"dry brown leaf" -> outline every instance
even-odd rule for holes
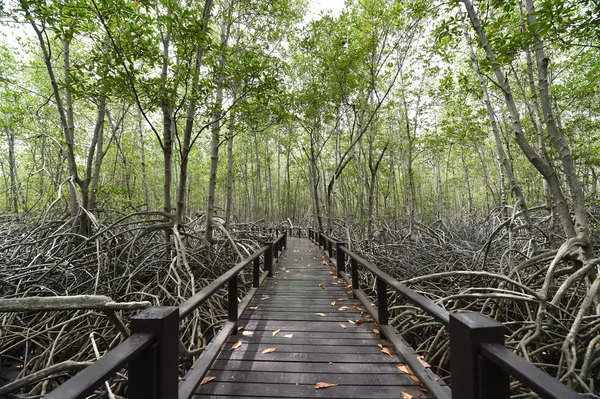
[[[356,322],[356,324],[362,324],[363,322],[363,320],[361,319],[357,319]]]
[[[339,308],[338,311],[344,311],[350,309],[346,306],[343,306]]]
[[[406,365],[400,365],[396,367],[402,372],[408,374],[413,374],[412,370]]]
[[[272,336],[276,336],[278,332],[279,333],[281,330],[282,329],[278,329],[274,331],[273,330]]]
[[[244,336],[253,336],[254,332],[250,331],[243,331],[242,334]]]
[[[292,338],[293,336],[293,334],[287,334],[283,336],[286,338]]]
[[[384,348],[382,344],[378,344],[377,346],[381,349],[383,349]]]
[[[382,347],[381,352],[390,356],[390,357],[394,357],[392,356],[396,353],[390,351],[388,348],[383,348]]]
[[[410,378],[414,381],[418,383],[420,383],[419,379],[415,376],[413,375],[409,375]]]
[[[401,395],[402,399],[413,399],[413,395],[411,395],[405,392],[401,392]]]
[[[344,329],[345,329],[348,327],[344,324],[340,324],[340,327]]]
[[[268,295],[264,295],[261,299],[262,300],[266,300],[270,298]]]
[[[373,333],[378,334],[380,334],[380,331],[377,329],[374,328],[372,329]]]
[[[365,311],[365,309],[359,306],[354,305],[352,308],[358,311]]]
[[[322,263],[323,265],[327,265],[328,262],[325,260],[323,260]]]
[[[356,324],[356,322],[352,320],[348,319],[348,322],[352,324]]]
[[[327,315],[325,313],[317,312],[319,313],[314,313],[319,316],[325,317]]]
[[[201,382],[200,385],[203,385],[216,379],[216,377],[214,376],[206,376],[208,377],[204,377]]]
[[[330,303],[331,306],[335,306],[336,302],[337,301],[334,301]]]
[[[418,356],[417,358],[422,365],[426,368],[430,368],[431,366],[430,364],[425,361],[423,356]]]
[[[234,343],[230,349],[230,350],[234,350],[240,347],[242,344],[243,343],[242,340],[240,340],[235,343]]]
[[[319,382],[315,384],[314,388],[317,389],[329,388],[330,387],[338,386],[338,384],[335,384],[323,382]]]
[[[277,348],[278,347],[274,347],[272,348],[268,348],[262,351],[261,353],[266,354],[268,354],[274,352]]]

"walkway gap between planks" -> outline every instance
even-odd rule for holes
[[[285,255],[275,266],[274,275],[265,282],[239,321],[240,333],[231,336],[215,360],[206,376],[215,378],[200,386],[194,398],[252,397],[271,398],[431,398],[415,378],[397,367],[405,365],[400,356],[382,353],[381,346],[394,353],[390,344],[373,331],[377,327],[343,280],[336,279],[330,265],[325,262],[325,254],[309,239],[288,237]],[[319,382],[339,385],[321,389],[314,388]],[[276,348],[272,353],[261,353],[268,348]],[[231,349],[241,339],[241,346]]]

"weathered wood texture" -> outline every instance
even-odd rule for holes
[[[305,397],[352,398],[402,398],[402,391],[416,398],[430,398],[415,378],[397,368],[405,363],[398,355],[389,355],[382,352],[380,345],[393,353],[390,343],[382,339],[372,330],[377,328],[360,302],[352,297],[352,292],[342,280],[335,278],[335,273],[317,246],[308,240],[288,237],[288,248],[285,256],[273,271],[273,275],[259,291],[247,310],[239,319],[239,325],[247,335],[232,336],[217,357],[206,377],[216,377],[200,387],[195,398],[216,397],[275,397],[280,398]],[[323,389],[313,388],[319,381],[338,385]],[[243,343],[238,348],[230,350],[240,339]],[[267,348],[277,348],[271,353],[261,353]]]

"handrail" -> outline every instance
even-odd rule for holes
[[[123,367],[132,359],[148,348],[154,341],[155,335],[148,333],[139,333],[132,335],[114,349],[110,351],[91,365],[80,372],[76,378],[71,378],[45,396],[46,399],[80,398],[84,398],[92,394],[97,387]]]
[[[405,360],[416,376],[435,398],[448,398],[453,397],[463,399],[504,399],[509,397],[509,377],[512,375],[544,399],[574,399],[582,396],[522,358],[512,352],[504,346],[504,328],[502,324],[479,313],[451,313],[427,298],[406,286],[347,248],[345,244],[313,229],[309,229],[309,238],[322,247],[328,254],[337,271],[337,275],[345,280],[352,288],[354,295],[364,304],[365,308],[379,325],[380,334],[388,339]],[[432,376],[430,370],[424,368],[402,338],[397,335],[396,329],[388,324],[388,314],[387,291],[388,287],[394,290],[448,328],[450,333],[450,342],[452,385],[451,395],[447,387],[441,387]],[[359,288],[359,266],[369,271],[375,276],[376,285],[377,307],[373,306],[371,299]],[[350,261],[351,277],[346,274],[346,255]]]
[[[156,307],[148,308],[132,318],[131,331],[132,335],[126,340],[48,394],[45,398],[56,399],[78,399],[87,397],[108,378],[127,365],[129,370],[128,399],[189,399],[194,393],[221,347],[230,335],[237,335],[237,323],[239,315],[243,313],[267,277],[272,276],[273,265],[287,246],[287,232],[283,231],[277,238],[237,264],[183,303],[178,307]],[[228,320],[218,333],[202,352],[179,384],[178,380],[179,350],[178,328],[180,320],[188,316],[226,284],[228,285]],[[252,262],[253,268],[252,287],[238,305],[237,297],[239,273]],[[260,258],[263,254],[263,272],[260,271]]]

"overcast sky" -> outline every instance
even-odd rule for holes
[[[344,0],[311,0],[310,2],[309,15],[307,16],[309,20],[316,17],[320,11],[329,9],[333,11],[333,14],[337,16],[340,12],[344,5]]]

